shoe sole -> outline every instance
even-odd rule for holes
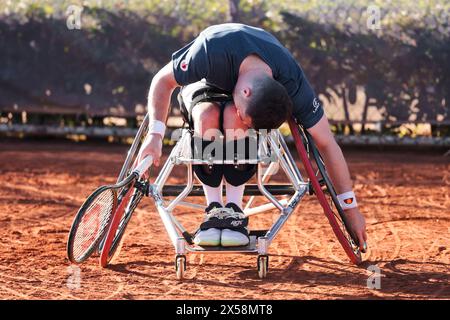
[[[232,241],[223,240],[223,232],[222,230],[221,242],[221,246],[224,247],[230,247],[247,246],[250,242],[251,241],[247,238],[245,238],[246,241],[244,243],[244,240],[242,242]]]

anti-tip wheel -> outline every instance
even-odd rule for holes
[[[175,259],[175,262],[176,276],[178,280],[182,280],[186,271],[186,256],[182,255],[177,255]]]
[[[269,258],[267,255],[259,255],[258,258],[258,274],[259,278],[263,279],[266,278],[268,272],[268,268]]]

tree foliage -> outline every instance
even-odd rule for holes
[[[147,92],[151,79],[161,66],[169,61],[172,52],[197,36],[202,29],[212,24],[227,22],[240,22],[264,28],[273,33],[291,50],[302,66],[316,91],[333,104],[339,98],[346,118],[351,120],[350,109],[362,87],[365,98],[363,111],[357,120],[366,120],[369,108],[376,108],[388,121],[449,121],[450,55],[450,3],[441,1],[415,1],[357,0],[353,1],[285,0],[233,0],[225,1],[203,0],[51,0],[39,1],[25,0],[15,1],[0,1],[0,110],[11,109],[14,105],[20,109],[32,108],[58,112],[133,113],[138,105],[145,106]],[[82,30],[68,30],[66,26],[66,9],[69,4],[83,5]],[[380,10],[380,29],[372,30],[367,27],[369,5],[377,5]]]

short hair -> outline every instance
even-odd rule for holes
[[[246,115],[252,119],[252,124],[254,129],[275,129],[281,126],[283,122],[287,120],[292,115],[292,101],[285,87],[271,77],[264,75],[254,80],[253,85],[252,94],[249,99],[247,107],[245,111]]]

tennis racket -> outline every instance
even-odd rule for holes
[[[113,185],[108,185],[100,187],[93,192],[82,205],[76,215],[71,228],[69,235],[67,247],[67,253],[69,260],[73,263],[81,263],[87,259],[94,251],[110,226],[113,215],[121,206],[118,202],[118,196],[130,197],[135,184],[149,168],[152,162],[152,157],[147,157],[123,180]],[[125,201],[119,201],[123,204]]]

